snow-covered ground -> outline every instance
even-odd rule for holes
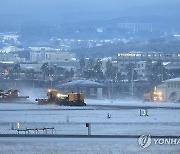
[[[17,104],[9,103],[0,103],[0,133],[17,133],[17,131],[10,129],[13,122],[16,128],[17,121],[21,123],[21,128],[31,128],[54,127],[57,134],[87,134],[87,128],[85,127],[85,123],[91,123],[92,129],[92,134],[105,134],[109,135],[114,134],[125,134],[140,135],[146,133],[153,135],[175,135],[180,134],[180,116],[179,109],[165,109],[167,108],[148,109],[148,116],[139,116],[139,109],[125,109],[121,108],[115,109],[97,108],[93,104],[100,105],[115,105],[122,106],[126,105],[130,106],[134,105],[138,106],[175,107],[179,107],[179,104],[171,103],[147,103],[128,101],[125,102],[121,101],[116,101],[112,102],[108,100],[86,100],[86,103],[90,105],[85,107],[70,107],[51,105],[38,105],[34,102],[28,103],[21,103]],[[112,117],[107,119],[108,114]]]
[[[86,99],[86,101],[85,102],[90,105],[110,105],[114,106],[112,105],[127,106],[142,106],[157,107],[180,107],[180,103],[164,102],[145,102],[138,100],[134,100],[130,99],[126,100],[110,100],[106,99],[100,100]]]
[[[0,153],[3,154],[11,153],[12,154],[25,154],[23,153],[30,154],[52,154],[56,153],[59,154],[63,153],[70,154],[102,154],[100,153],[107,154],[117,154],[136,153],[151,154],[149,153],[158,154],[169,154],[167,153],[179,154],[180,150],[179,145],[157,145],[153,144],[149,147],[145,149],[142,149],[139,147],[137,139],[91,139],[61,138],[52,138],[54,139],[48,138],[26,138],[28,139],[22,138],[18,139],[10,138],[6,139],[2,138],[0,140]]]
[[[20,122],[20,129],[30,128],[35,129],[35,128],[54,127],[55,129],[55,134],[84,135],[88,133],[85,123],[91,123],[91,135],[140,135],[144,134],[159,135],[180,135],[180,104],[176,103],[143,103],[140,101],[124,101],[116,100],[112,101],[106,100],[85,100],[88,106],[82,107],[71,107],[52,105],[39,105],[35,102],[17,103],[0,103],[0,134],[17,134],[17,130],[12,130],[12,125],[17,129],[17,123]],[[136,153],[134,152],[143,153],[180,153],[179,145],[152,145],[146,149],[141,150],[136,139],[77,139],[68,138],[70,139],[61,138],[57,139],[33,138],[19,138],[0,138],[0,154],[13,153],[11,154],[18,153],[58,153],[99,153]],[[148,107],[158,107],[154,108],[148,109],[148,116],[139,116],[139,111],[138,107]],[[52,134],[52,130],[48,130],[48,134]],[[136,105],[137,108],[127,108]],[[35,134],[33,130],[28,133]],[[112,117],[108,118],[108,113]],[[43,134],[42,130],[38,133]],[[168,107],[166,108],[158,108],[160,107]],[[124,105],[128,107],[124,108]],[[22,134],[25,132],[19,132]]]
[[[75,109],[83,110],[86,109],[96,109],[90,105],[99,105],[120,106],[130,106],[134,107],[138,106],[145,107],[172,107],[172,108],[176,107],[180,109],[180,103],[162,102],[144,102],[136,100],[112,100],[104,99],[102,100],[86,99],[85,102],[88,105],[85,107],[70,107],[66,106],[50,105],[38,105],[37,102],[33,101],[26,102],[12,103],[0,103],[0,110],[18,110],[33,109],[37,110],[37,109],[41,110],[48,109],[72,109],[70,110]]]

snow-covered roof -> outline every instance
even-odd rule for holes
[[[74,81],[62,84],[61,84],[56,87],[92,87],[101,88],[106,86],[106,85],[96,82],[88,80],[76,80],[78,81]]]
[[[137,64],[140,64],[147,63],[147,61],[138,61]]]
[[[166,66],[172,62],[163,62],[163,65]]]
[[[173,62],[169,63],[169,64],[165,66],[167,70],[168,69],[180,69],[180,62]]]
[[[0,61],[1,64],[14,64],[14,62],[10,61]]]
[[[169,79],[163,82],[166,82],[164,83],[171,82],[180,82],[180,77],[177,78]]]

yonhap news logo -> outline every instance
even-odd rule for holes
[[[139,146],[143,149],[149,147],[151,144],[152,140],[150,135],[141,135],[138,140]]]
[[[152,144],[152,141],[156,146],[156,144],[159,145],[179,145],[180,143],[180,138],[176,138],[172,137],[174,138],[169,138],[161,137],[157,138],[157,137],[152,139],[151,135],[149,134],[147,135],[141,135],[138,140],[138,145],[139,143],[140,148],[144,149],[148,147]]]

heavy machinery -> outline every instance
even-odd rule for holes
[[[25,101],[30,97],[28,96],[20,96],[19,90],[17,89],[12,88],[10,89],[6,92],[5,91],[1,89],[0,92],[0,101],[6,102],[19,101]]]
[[[64,106],[86,106],[86,104],[84,102],[84,94],[80,93],[69,93],[66,95],[60,93],[59,91],[55,90],[49,89],[47,93],[48,98],[44,99],[36,99],[37,103],[42,105],[47,104],[54,104]]]
[[[144,101],[155,102],[162,102],[163,100],[163,93],[159,91],[156,90],[156,87],[155,87],[153,92],[147,93],[144,94]]]
[[[0,91],[0,100],[4,99],[5,95],[5,92],[2,88]]]

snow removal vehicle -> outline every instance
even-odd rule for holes
[[[35,100],[39,103],[38,104],[42,105],[49,104],[54,104],[64,106],[86,106],[86,104],[84,102],[84,94],[82,93],[69,93],[66,95],[62,94],[57,90],[55,90],[49,89],[47,93],[48,98],[44,99],[37,99]]]
[[[163,93],[161,91],[157,91],[156,88],[157,87],[155,87],[153,92],[147,93],[144,94],[144,101],[153,102],[163,102]]]
[[[28,96],[20,96],[20,93],[18,89],[12,88],[10,89],[6,92],[4,92],[6,91],[1,89],[0,92],[0,101],[7,102],[11,102],[16,101],[14,102],[21,101],[25,101],[30,97]]]

